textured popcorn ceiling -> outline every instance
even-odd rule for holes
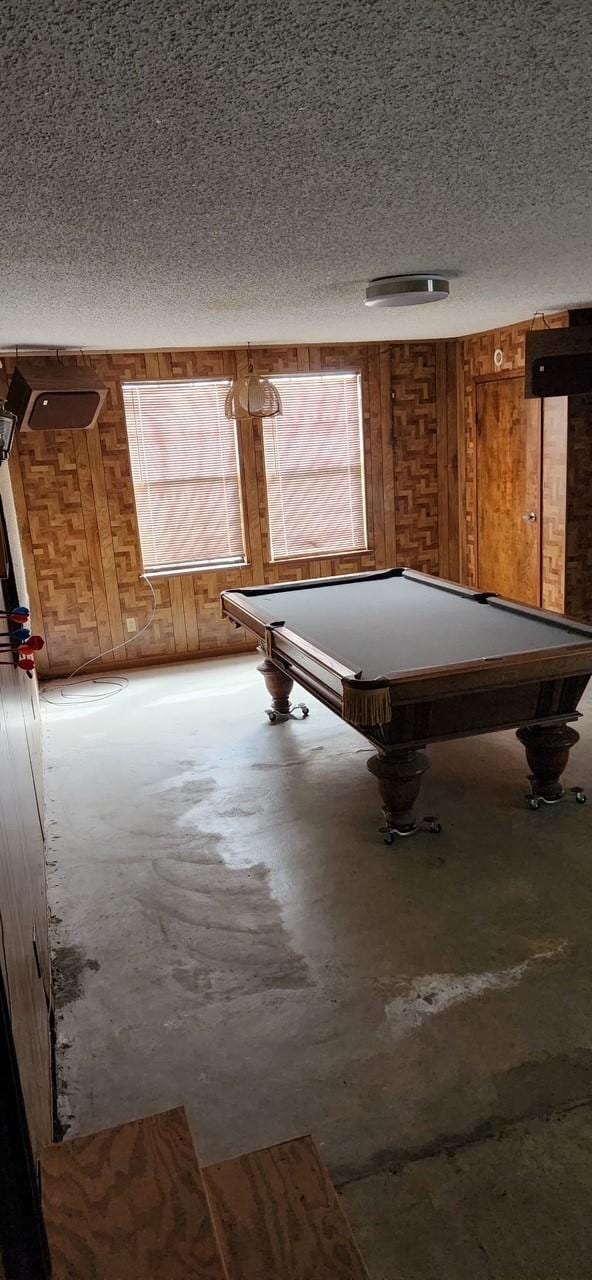
[[[0,343],[128,347],[452,336],[524,318],[536,310],[592,301],[591,122],[592,0],[204,0],[7,0],[1,9],[2,124],[0,132]],[[409,310],[368,312],[362,304],[364,284],[369,277],[431,268],[448,269],[453,278],[450,301]]]

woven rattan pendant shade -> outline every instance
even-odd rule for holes
[[[226,397],[225,404],[225,411],[226,417],[236,419],[248,416],[258,416],[264,418],[278,416],[282,411],[282,406],[279,394],[272,382],[254,373],[250,364],[248,374],[238,378],[234,381]]]

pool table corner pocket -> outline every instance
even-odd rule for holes
[[[390,688],[388,683],[371,685],[355,681],[343,680],[343,719],[355,727],[366,728],[374,726],[387,724],[391,721],[392,711]]]

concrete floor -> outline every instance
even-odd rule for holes
[[[205,1163],[312,1131],[343,1193],[375,1280],[583,1280],[592,1275],[592,1114],[585,1104],[592,1095],[592,807],[567,803],[532,813],[524,805],[526,762],[512,732],[430,747],[432,767],[423,782],[422,811],[439,815],[445,830],[385,848],[377,831],[380,817],[376,784],[365,768],[368,744],[312,698],[310,719],[270,727],[264,715],[267,698],[253,655],[134,672],[127,689],[107,702],[45,706],[50,884],[59,1003],[60,1102],[70,1136],[185,1103]],[[566,781],[592,787],[590,700]]]

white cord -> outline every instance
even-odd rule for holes
[[[81,705],[91,702],[101,701],[111,697],[120,692],[129,685],[129,680],[125,677],[99,677],[76,681],[74,688],[79,690],[81,685],[101,686],[108,685],[116,686],[109,692],[83,695],[78,697],[69,695],[65,689],[84,668],[115,652],[130,645],[149,629],[153,622],[157,611],[157,597],[151,582],[145,575],[140,575],[148,585],[153,599],[152,611],[147,621],[142,628],[127,640],[97,654],[75,668],[67,677],[64,685],[59,686],[51,685],[49,690],[58,694],[61,701],[48,697],[45,689],[41,695],[42,700],[52,705],[59,706],[65,702]]]

